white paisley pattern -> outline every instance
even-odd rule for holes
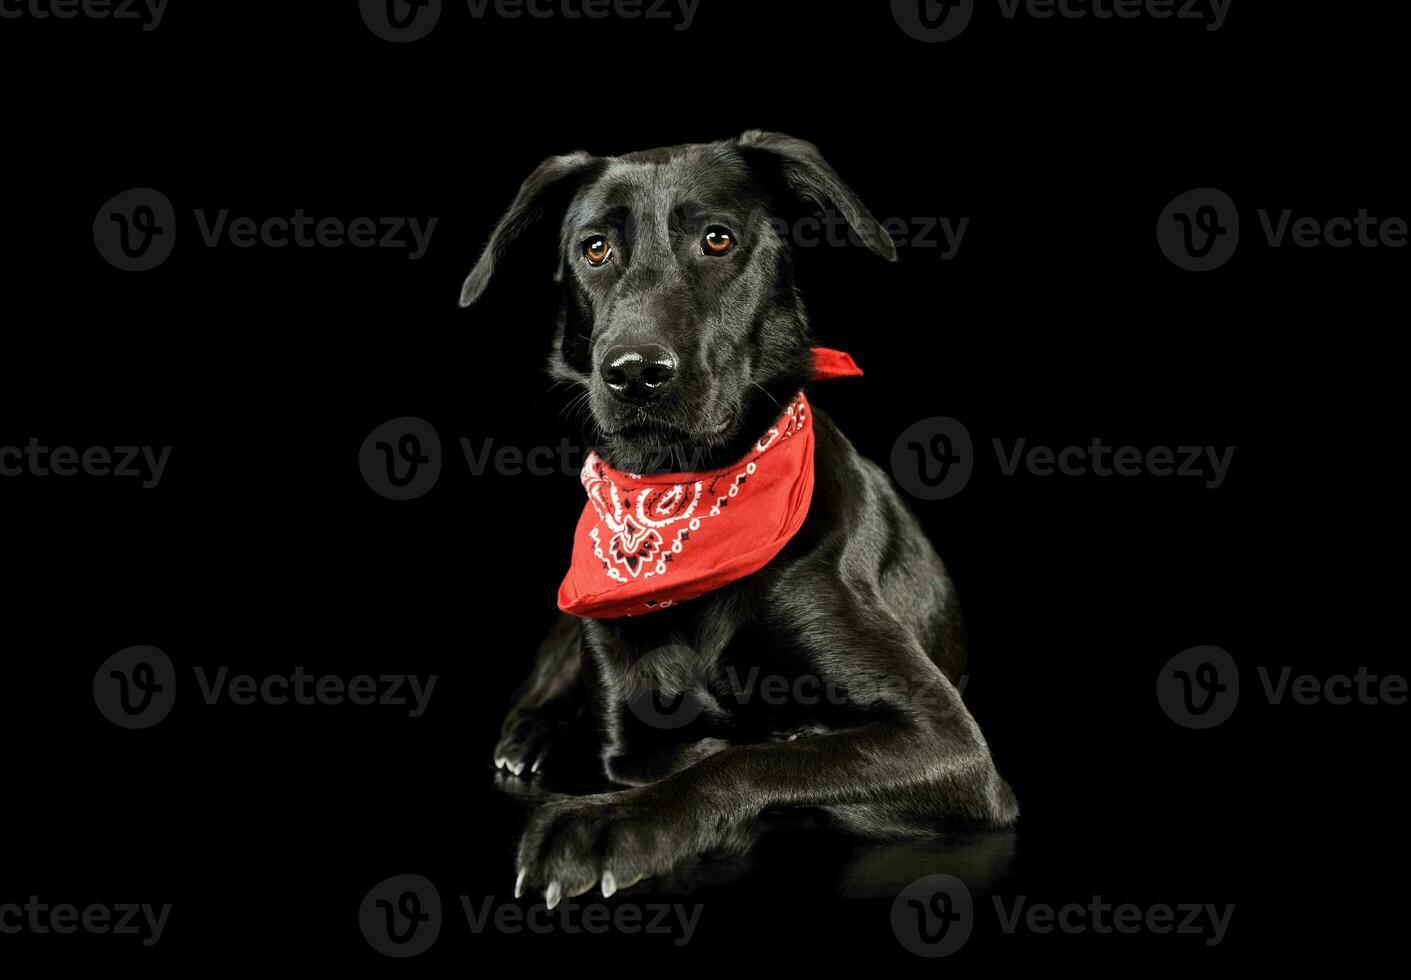
[[[744,463],[721,473],[703,474],[699,480],[677,483],[642,482],[641,476],[626,473],[623,486],[617,485],[610,470],[595,452],[589,455],[580,473],[581,482],[600,519],[589,531],[594,554],[602,563],[607,577],[617,583],[666,575],[674,557],[681,554],[704,521],[717,517],[742,493],[749,477],[756,472],[759,455],[797,432],[806,422],[807,405],[801,394],[791,403],[777,423],[764,434]],[[710,501],[708,508],[702,511],[704,501]]]

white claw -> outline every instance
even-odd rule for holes
[[[545,901],[548,910],[552,910],[558,905],[561,898],[561,885],[556,881],[550,884],[545,894]]]
[[[601,890],[604,898],[611,897],[617,890],[617,885],[615,877],[609,869],[603,873],[601,880]]]
[[[518,776],[522,774],[524,767],[524,762],[513,764],[509,767],[515,775]]]
[[[520,868],[518,873],[514,889],[514,896],[517,900],[522,897],[524,884],[527,873],[527,868]]]

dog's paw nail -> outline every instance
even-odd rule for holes
[[[536,774],[540,771],[540,767],[543,761],[543,757],[542,756],[536,760],[531,767],[531,773]]]
[[[604,872],[601,879],[601,890],[604,898],[611,897],[617,890],[617,884],[613,874],[610,870]]]
[[[527,867],[519,869],[514,889],[514,896],[517,900],[522,897],[524,889],[524,884],[527,873]]]
[[[522,763],[511,764],[509,768],[517,776],[522,774],[525,765]]]
[[[557,882],[552,882],[546,891],[545,896],[546,905],[548,910],[552,910],[558,905],[561,898],[561,885]]]

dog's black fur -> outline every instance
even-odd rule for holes
[[[816,485],[807,522],[770,565],[740,581],[679,606],[630,619],[588,620],[564,616],[541,647],[528,689],[505,722],[495,764],[518,779],[538,778],[592,738],[611,791],[553,798],[535,810],[519,847],[520,887],[543,889],[550,904],[601,883],[605,893],[687,864],[706,852],[744,848],[761,813],[782,808],[816,808],[851,832],[878,839],[911,836],[954,827],[1007,828],[1017,819],[1017,806],[957,688],[967,658],[960,608],[942,563],[881,469],[860,456],[828,418],[814,408]],[[463,287],[462,305],[471,305],[516,262],[534,256],[534,239],[557,232],[561,301],[550,373],[582,391],[590,442],[607,462],[627,472],[701,471],[739,460],[810,377],[810,327],[794,284],[791,251],[777,224],[823,209],[842,215],[861,243],[890,261],[897,257],[889,236],[810,143],[779,135],[752,131],[736,140],[601,158],[581,153],[547,160],[528,178]],[[672,350],[677,374],[652,401],[629,401],[615,395],[598,367],[609,349],[650,342]],[[641,707],[649,693],[692,706],[667,724]],[[702,241],[709,228],[726,228],[735,246],[724,255],[710,254]],[[585,255],[585,242],[606,240],[611,255],[595,267]]]

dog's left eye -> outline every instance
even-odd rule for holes
[[[596,267],[603,265],[611,255],[611,245],[605,237],[596,236],[583,243],[583,253],[585,258],[591,266]]]
[[[702,249],[704,254],[716,256],[721,256],[731,251],[735,244],[735,238],[729,230],[721,226],[713,226],[708,228],[702,240]]]

